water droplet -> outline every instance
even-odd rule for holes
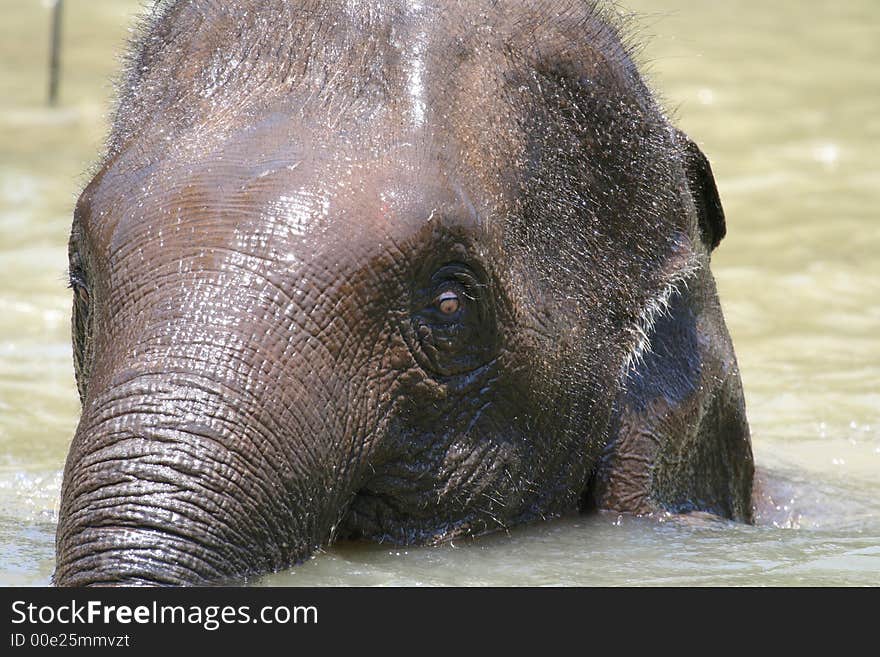
[[[701,88],[697,93],[697,97],[700,103],[704,105],[711,105],[715,102],[715,98],[714,91],[708,88]]]
[[[840,154],[840,149],[835,143],[825,143],[814,148],[812,154],[814,159],[818,162],[822,164],[827,168],[834,168],[838,162]]]

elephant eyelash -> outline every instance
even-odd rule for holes
[[[83,272],[77,269],[70,269],[67,273],[67,287],[74,290],[86,287],[85,278]]]
[[[465,298],[471,301],[477,301],[482,290],[489,286],[479,282],[474,276],[467,272],[463,271],[457,271],[450,278],[460,284],[462,294]]]

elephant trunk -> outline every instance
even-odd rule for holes
[[[116,368],[108,385],[98,385],[102,392],[89,396],[66,464],[57,538],[57,564],[54,578],[57,585],[169,585],[213,583],[282,567],[307,557],[327,536],[338,515],[344,490],[334,490],[340,468],[333,465],[329,441],[316,439],[323,431],[320,418],[302,413],[292,424],[298,431],[285,436],[268,396],[277,404],[291,404],[278,390],[259,398],[228,358],[225,365],[210,364],[211,374],[205,360],[197,367],[139,368]]]

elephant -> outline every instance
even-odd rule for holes
[[[711,256],[727,229],[710,163],[695,143],[671,123],[634,64],[633,46],[613,9],[597,2],[378,0],[158,0],[146,15],[126,63],[104,155],[75,207],[69,244],[73,358],[82,411],[64,468],[53,580],[56,585],[204,585],[231,582],[297,565],[334,540],[360,540],[422,546],[576,513],[604,510],[643,515],[701,512],[752,523],[753,460],[740,374],[710,268]]]

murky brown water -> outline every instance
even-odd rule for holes
[[[638,34],[649,41],[641,57],[653,83],[680,124],[710,155],[728,216],[728,234],[712,263],[742,370],[757,462],[770,472],[771,489],[780,507],[756,527],[688,519],[651,520],[603,515],[563,519],[498,535],[434,548],[396,549],[379,546],[338,546],[295,569],[260,580],[270,584],[603,584],[880,584],[880,174],[880,5],[875,0],[686,2],[682,0],[627,0],[621,4],[640,13]],[[0,585],[47,584],[53,567],[54,529],[63,462],[78,414],[68,338],[69,291],[65,288],[66,240],[73,202],[100,147],[112,75],[138,0],[66,0],[64,72],[60,109],[45,108],[48,13],[41,0],[3,0],[0,22],[0,314]]]

